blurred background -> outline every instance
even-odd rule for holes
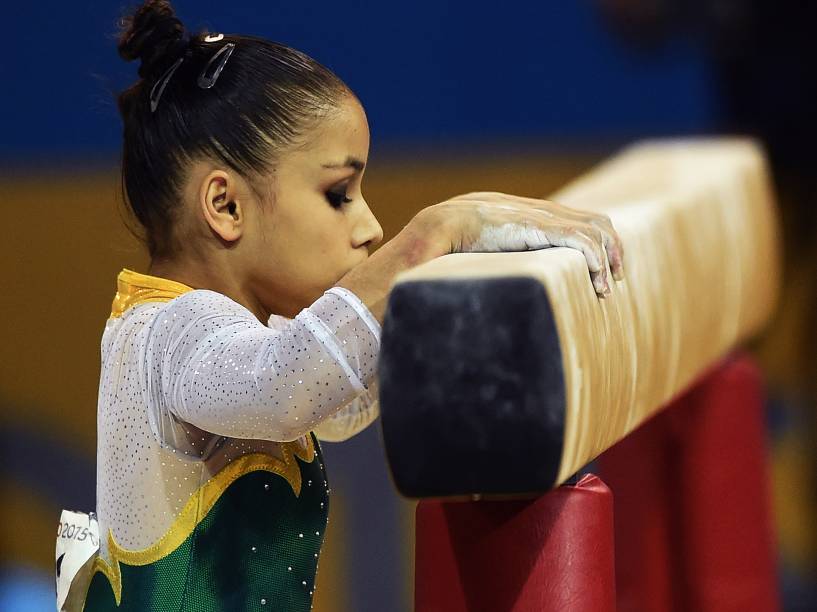
[[[461,192],[478,189],[544,196],[633,140],[646,137],[743,132],[761,138],[770,154],[785,228],[785,292],[771,329],[751,347],[766,370],[769,388],[769,451],[780,554],[780,578],[787,610],[816,610],[815,411],[817,404],[817,288],[815,200],[815,110],[817,104],[815,4],[788,0],[556,0],[365,2],[358,0],[309,2],[178,0],[173,4],[188,28],[259,35],[300,48],[337,72],[359,96],[368,112],[373,142],[364,186],[368,200],[390,238],[422,207]],[[90,511],[95,505],[95,422],[100,340],[121,267],[146,270],[146,252],[129,231],[118,178],[120,130],[114,95],[135,80],[136,66],[123,63],[116,54],[116,21],[130,6],[121,2],[36,0],[6,8],[0,74],[4,89],[0,102],[0,190],[4,219],[0,297],[0,611],[54,610],[53,575],[55,528],[61,507]],[[413,572],[413,504],[396,496],[388,476],[377,426],[350,441],[324,447],[334,496],[315,609],[322,612],[411,610]]]

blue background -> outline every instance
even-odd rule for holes
[[[688,41],[672,41],[650,56],[635,54],[616,42],[603,24],[593,1],[433,2],[277,2],[250,0],[227,2],[180,0],[174,5],[188,28],[261,35],[299,48],[333,69],[358,93],[369,113],[375,146],[472,144],[483,140],[623,141],[644,135],[708,131],[715,115],[711,82],[701,50]],[[0,150],[0,163],[33,163],[105,158],[118,150],[120,126],[113,95],[135,80],[136,65],[123,62],[116,53],[116,22],[126,6],[117,2],[40,2],[16,3],[10,26],[4,31],[0,77],[6,89],[0,101],[4,126]]]

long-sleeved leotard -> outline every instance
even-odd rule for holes
[[[156,421],[157,436],[164,440],[179,420],[212,433],[234,438],[288,441],[300,438],[331,417],[342,421],[345,415],[336,415],[339,409],[366,391],[375,374],[380,326],[361,302],[350,292],[340,288],[333,288],[292,320],[272,316],[270,322],[275,328],[265,327],[246,309],[223,295],[209,291],[193,291],[167,303],[155,317],[144,339],[149,413]]]
[[[211,522],[221,496],[245,474],[262,471],[274,479],[283,478],[296,504],[314,498],[325,518],[328,491],[319,453],[310,432],[329,440],[344,440],[369,425],[377,416],[375,380],[380,326],[365,306],[352,292],[334,287],[291,320],[274,315],[265,326],[248,310],[220,293],[191,289],[178,283],[127,271],[120,274],[117,298],[103,336],[98,415],[97,508],[101,537],[100,570],[109,578],[116,593],[116,559],[128,559],[135,565],[164,559]],[[296,542],[276,542],[282,556],[307,543],[316,564],[323,528],[295,535]],[[297,584],[310,589],[314,581],[314,566]],[[257,539],[273,537],[259,533]]]

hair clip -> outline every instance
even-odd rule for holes
[[[179,67],[184,62],[184,56],[182,56],[173,63],[153,86],[149,95],[151,112],[155,112],[161,97],[170,79]]]
[[[223,70],[235,47],[235,43],[228,43],[215,52],[202,71],[197,80],[198,86],[203,89],[208,89],[213,87]],[[217,59],[219,60],[211,74],[207,75],[210,70],[211,66]]]

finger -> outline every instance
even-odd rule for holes
[[[621,281],[625,278],[624,274],[623,255],[623,246],[620,239],[617,234],[612,234],[610,238],[609,242],[605,244],[613,278],[617,281]]]
[[[624,251],[622,242],[612,223],[612,221],[608,215],[599,213],[587,212],[584,216],[585,222],[590,224],[598,229],[602,232],[603,242],[612,273],[614,278],[619,281],[624,279],[623,263],[624,255]]]
[[[580,227],[570,226],[558,236],[551,238],[551,243],[555,246],[563,246],[581,251],[586,260],[594,288],[599,295],[603,296],[609,294],[610,290],[608,280],[601,234],[598,230],[589,226]]]
[[[606,297],[610,292],[608,277],[608,270],[605,258],[602,233],[598,231],[585,233],[582,229],[577,233],[582,236],[587,236],[592,245],[592,252],[599,258],[600,266],[598,270],[591,270],[591,278],[594,288],[599,296]]]
[[[613,277],[616,281],[620,281],[624,279],[623,263],[623,245],[618,234],[614,229],[608,218],[593,224],[598,227],[602,233],[604,246],[605,248]]]

